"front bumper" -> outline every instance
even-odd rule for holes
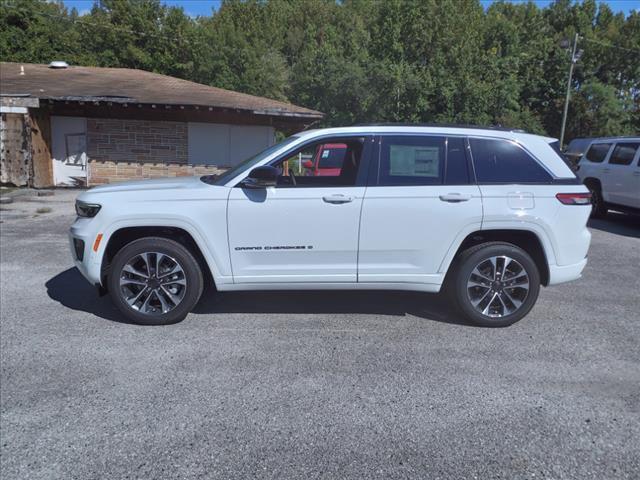
[[[97,286],[101,286],[101,257],[92,249],[97,233],[90,228],[88,228],[90,219],[85,219],[79,218],[71,227],[69,233],[69,243],[72,257],[76,266],[83,276],[92,284]],[[82,252],[81,256],[79,253],[79,246],[77,240],[83,241]]]

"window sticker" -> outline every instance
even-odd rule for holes
[[[390,145],[390,175],[395,176],[404,176],[439,177],[439,147],[399,145]]]
[[[324,159],[328,158],[331,152],[330,150],[324,150],[322,154],[322,158]]]

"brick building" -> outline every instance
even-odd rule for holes
[[[140,70],[69,66],[59,61],[50,65],[6,63],[0,65],[0,182],[38,187],[94,185],[130,179],[216,173],[235,164],[272,144],[276,130],[290,133],[304,128],[322,117],[320,112],[286,103],[239,93]]]

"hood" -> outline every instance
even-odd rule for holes
[[[191,177],[177,177],[123,182],[99,186],[91,188],[87,193],[90,194],[120,192],[127,192],[178,189],[192,188],[196,186],[204,185],[199,176]]]

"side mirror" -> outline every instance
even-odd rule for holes
[[[276,185],[279,173],[278,169],[274,167],[266,165],[257,167],[251,170],[249,174],[243,182],[242,186],[245,188],[264,188]]]
[[[307,169],[312,169],[313,167],[313,162],[311,160],[307,160],[303,162],[302,166]]]

